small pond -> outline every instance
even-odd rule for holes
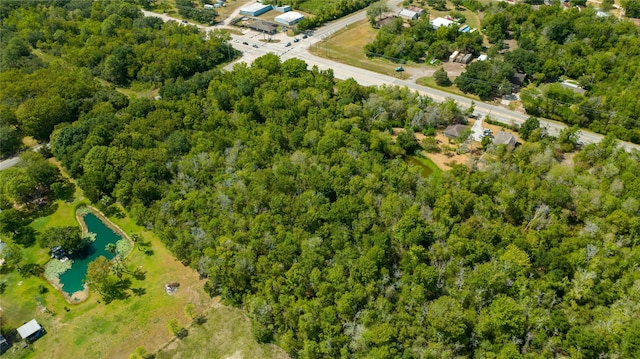
[[[72,255],[73,262],[72,267],[59,276],[60,283],[62,286],[62,290],[70,296],[74,293],[84,289],[84,280],[90,263],[100,256],[104,256],[108,259],[112,259],[115,256],[104,248],[110,243],[116,244],[122,237],[109,227],[98,217],[93,213],[87,213],[83,218],[88,231],[96,234],[95,241],[88,245],[81,253]]]
[[[403,156],[404,161],[410,166],[418,166],[421,170],[421,175],[426,178],[427,177],[432,174],[433,170],[426,165],[419,159],[414,156]]]

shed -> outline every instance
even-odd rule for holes
[[[419,18],[420,16],[417,12],[407,9],[401,9],[398,15],[403,18],[411,20],[415,20]]]
[[[452,125],[447,127],[444,131],[444,135],[449,138],[457,138],[461,136],[464,131],[469,127],[467,126],[459,124],[458,124],[456,125]]]
[[[437,29],[441,27],[442,26],[449,26],[455,23],[453,21],[445,18],[439,17],[434,19],[431,22],[432,27],[435,29]]]
[[[459,54],[460,52],[457,50],[453,52],[449,57],[449,61],[452,62],[454,61]]]
[[[0,354],[2,354],[5,350],[9,348],[9,344],[5,337],[1,335],[0,336]]]
[[[503,144],[507,146],[512,148],[516,145],[518,141],[516,137],[513,135],[507,132],[503,131],[499,131],[495,136],[494,140],[493,138],[493,143],[498,145]]]
[[[406,8],[408,10],[415,12],[420,16],[424,13],[425,10],[422,8],[415,6],[411,5]]]
[[[25,340],[29,342],[34,341],[40,337],[44,334],[44,329],[37,323],[36,319],[32,319],[32,320],[26,323],[22,326],[17,329],[20,336]]]
[[[280,6],[275,6],[273,9],[276,11],[284,13],[291,11],[291,6],[289,5],[284,5]]]
[[[210,4],[206,4],[202,7],[204,7],[204,9],[214,9],[214,5]]]
[[[68,256],[67,255],[64,249],[60,246],[56,246],[51,248],[51,257],[56,259],[58,260],[62,260],[66,258]]]
[[[294,11],[291,11],[275,17],[274,20],[279,23],[287,26],[291,26],[296,24],[304,19],[304,15]]]
[[[395,15],[388,15],[390,16],[379,18],[376,22],[376,27],[380,28],[381,27],[386,25],[392,22],[396,17]]]
[[[488,60],[488,55],[484,54],[483,54],[478,57],[478,61],[484,61]]]
[[[253,16],[258,16],[267,12],[271,10],[272,9],[272,5],[265,5],[258,3],[240,9],[240,14],[244,15]]]
[[[470,53],[468,54],[467,54],[462,58],[461,63],[466,64],[467,64],[472,60],[473,56],[474,55]]]

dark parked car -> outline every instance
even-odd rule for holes
[[[243,45],[249,45],[248,42],[242,42]]]
[[[253,43],[252,47],[257,48],[258,48],[258,45],[254,44]]]

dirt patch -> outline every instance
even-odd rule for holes
[[[449,139],[441,133],[437,133],[435,137],[438,144],[441,150],[439,153],[430,153],[423,150],[423,155],[430,159],[433,162],[442,170],[447,170],[451,169],[453,165],[458,164],[468,165],[471,160],[471,154],[456,154],[455,151],[458,145],[449,142]],[[421,134],[419,134],[423,138],[427,137]],[[421,141],[423,139],[417,138]]]
[[[225,359],[243,359],[243,358],[242,354],[238,351],[235,352],[230,356]]]
[[[438,166],[441,170],[450,170],[454,164],[459,164],[468,165],[472,159],[471,153],[463,154],[456,154],[456,150],[459,145],[450,141],[442,132],[437,132],[435,136],[440,152],[434,153],[422,151],[422,155],[428,158]],[[395,140],[400,132],[406,131],[402,128],[393,128],[392,138]],[[415,133],[414,136],[420,143],[428,137],[421,133]],[[477,144],[472,144],[471,150],[477,149]]]

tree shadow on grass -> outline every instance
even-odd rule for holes
[[[144,288],[131,288],[132,291],[134,295],[139,297],[146,294],[146,289]]]
[[[103,299],[105,302],[105,304],[108,304],[114,300],[123,300],[129,297],[129,293],[126,291],[131,288],[132,281],[128,278],[119,281],[115,283],[106,290],[103,294]]]

